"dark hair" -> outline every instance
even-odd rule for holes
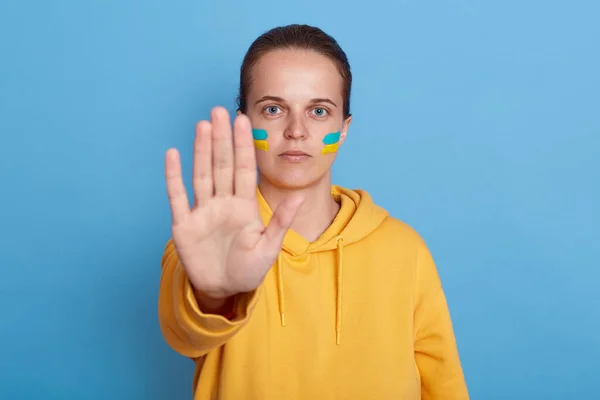
[[[294,49],[311,50],[327,57],[336,64],[343,81],[342,95],[344,100],[344,118],[350,116],[350,100],[352,77],[349,63],[346,55],[335,39],[318,28],[308,25],[292,24],[271,29],[260,36],[251,44],[243,60],[240,71],[240,79],[239,94],[237,100],[238,110],[245,114],[247,107],[246,98],[252,79],[251,74],[256,63],[262,56],[270,51],[281,49]]]

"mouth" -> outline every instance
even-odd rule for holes
[[[300,150],[294,149],[292,150],[288,150],[280,154],[279,153],[279,157],[289,162],[293,162],[295,163],[302,162],[312,157],[308,154]]]
[[[300,150],[289,150],[280,154],[280,156],[307,156],[311,157],[308,154]]]

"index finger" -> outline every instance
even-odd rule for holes
[[[257,172],[256,157],[251,124],[247,116],[242,114],[236,117],[234,124],[235,168],[234,177],[235,191],[235,195],[247,199],[255,199],[256,195],[257,179]]]

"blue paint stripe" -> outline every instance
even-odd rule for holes
[[[337,143],[340,139],[340,132],[333,132],[335,133],[330,133],[325,136],[323,140],[323,144],[324,143],[327,145],[329,145]]]
[[[253,136],[254,140],[266,140],[268,136],[267,133],[267,131],[263,129],[252,129]]]

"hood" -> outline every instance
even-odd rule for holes
[[[281,325],[285,327],[285,308],[284,275],[282,255],[284,251],[293,256],[297,256],[326,251],[337,251],[336,273],[337,281],[335,330],[336,334],[336,344],[340,344],[342,323],[343,291],[343,249],[358,242],[377,229],[388,216],[388,212],[375,204],[369,194],[363,190],[351,190],[333,184],[331,190],[332,196],[340,206],[339,211],[332,223],[316,241],[310,242],[293,230],[289,229],[284,238],[281,252],[278,258],[276,268]],[[274,213],[258,189],[257,196],[262,221],[267,225]]]

